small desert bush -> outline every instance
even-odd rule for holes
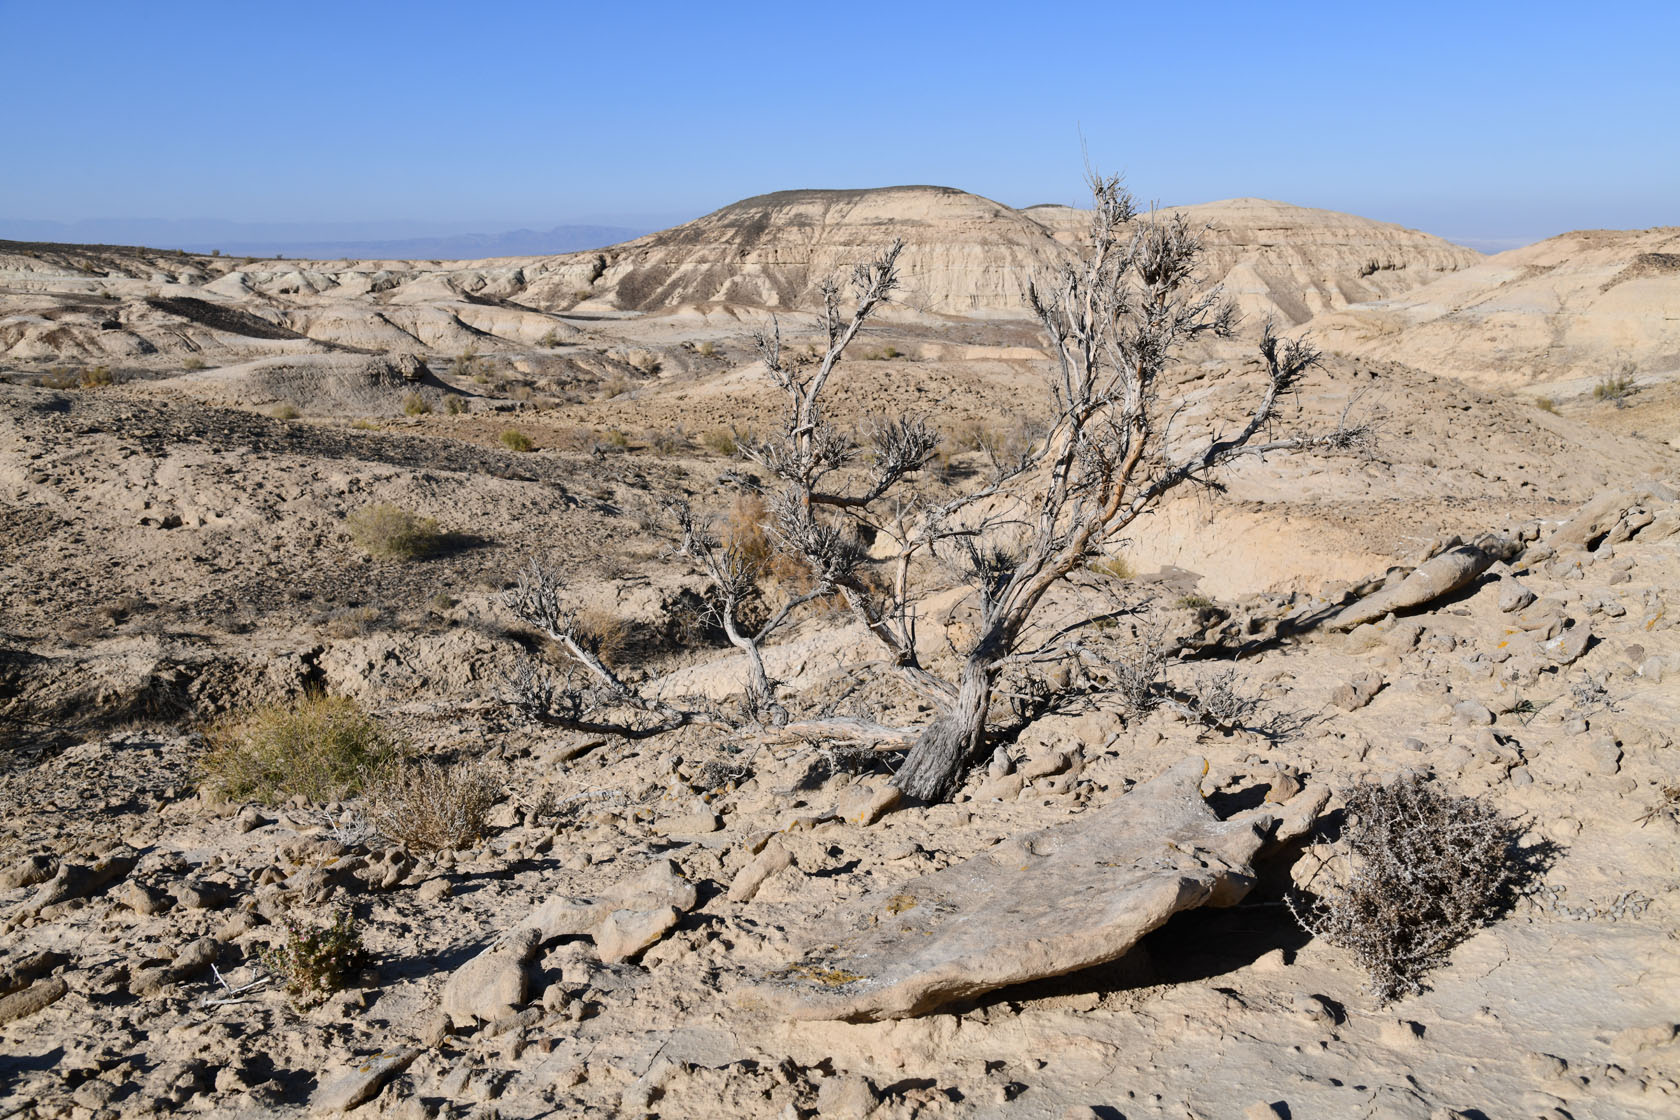
[[[282,403],[273,407],[270,411],[270,415],[276,419],[286,421],[298,419],[302,414],[297,407],[289,403]]]
[[[334,801],[359,789],[369,769],[387,765],[397,752],[393,742],[376,721],[349,698],[311,694],[294,705],[269,705],[212,725],[206,736],[211,748],[202,765],[210,783],[231,798],[256,800],[272,804],[298,794],[314,802]]]
[[[539,344],[544,347],[549,348],[554,348],[562,345],[562,340],[555,329],[549,329],[539,340]]]
[[[479,763],[446,765],[431,760],[393,765],[371,779],[367,793],[369,821],[380,834],[411,850],[457,850],[471,846],[485,835],[488,814],[502,793],[502,782],[489,767]]]
[[[96,365],[82,370],[77,381],[81,388],[94,388],[110,386],[115,383],[115,378],[108,367],[101,365]]]
[[[600,394],[602,399],[611,399],[621,395],[630,389],[630,382],[623,375],[614,375],[602,384]]]
[[[1310,904],[1291,897],[1289,905],[1306,930],[1352,952],[1369,974],[1372,991],[1384,1003],[1423,990],[1422,975],[1446,961],[1451,951],[1506,907],[1525,870],[1513,847],[1516,828],[1485,800],[1447,794],[1417,775],[1407,775],[1384,785],[1362,785],[1347,796],[1347,820],[1332,850],[1333,881]]]
[[[1237,686],[1237,671],[1233,666],[1202,675],[1197,680],[1190,705],[1193,712],[1203,723],[1218,730],[1228,732],[1240,727],[1257,715],[1260,705],[1259,699],[1241,692]]]
[[[1618,408],[1623,407],[1625,400],[1636,391],[1634,375],[1635,370],[1631,363],[1624,363],[1619,372],[1602,380],[1594,387],[1593,396],[1595,400],[1612,402]]]
[[[410,392],[403,397],[402,405],[404,414],[410,416],[418,416],[432,413],[432,406],[423,395],[417,392]]]
[[[724,429],[715,429],[705,433],[701,438],[702,445],[707,449],[721,455],[728,456],[735,456],[738,452],[739,446],[735,433]]]
[[[602,442],[607,446],[620,449],[628,448],[629,444],[629,436],[621,430],[614,428],[607,431],[602,438]]]
[[[444,540],[435,520],[423,517],[390,504],[376,504],[354,511],[347,519],[350,535],[356,545],[376,558],[396,560],[420,560],[432,555],[441,547]]]
[[[444,411],[450,415],[459,415],[468,411],[465,399],[461,395],[450,393],[443,398]]]
[[[1553,414],[1558,412],[1556,403],[1553,398],[1544,396],[1534,399],[1535,406],[1542,411]]]
[[[1133,565],[1125,556],[1118,554],[1114,556],[1092,561],[1088,566],[1090,571],[1119,580],[1129,580],[1134,578],[1136,574]]]
[[[207,368],[207,361],[198,355],[190,355],[183,360],[182,365],[183,369],[189,371],[198,371]]]
[[[630,633],[626,623],[615,614],[600,608],[585,608],[579,612],[574,621],[578,642],[611,668],[616,666],[629,641]]]
[[[326,927],[306,927],[289,918],[284,922],[285,938],[277,945],[258,949],[258,958],[267,972],[279,981],[297,1004],[305,1007],[319,1004],[334,992],[346,986],[351,976],[368,964],[358,924],[349,911],[339,910]]]
[[[530,438],[517,429],[510,428],[501,432],[498,438],[500,443],[509,450],[516,452],[528,452],[532,450],[534,445]]]
[[[377,422],[367,419],[360,419],[352,422],[351,427],[356,430],[373,431],[380,430],[380,426]]]
[[[707,340],[700,343],[696,350],[700,356],[707,357],[712,357],[717,353],[714,341]]]
[[[878,361],[895,359],[901,356],[901,352],[892,346],[887,346],[878,350],[864,354],[866,360]]]
[[[35,378],[35,384],[40,387],[52,389],[68,389],[78,387],[80,380],[79,375],[76,370],[60,367],[53,367]]]

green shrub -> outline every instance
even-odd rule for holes
[[[396,560],[418,560],[431,556],[440,548],[444,540],[435,520],[423,517],[389,504],[375,504],[355,511],[348,516],[347,523],[352,540],[359,547],[376,558]]]
[[[1545,412],[1555,414],[1558,412],[1556,402],[1552,397],[1537,397],[1534,403],[1536,407]]]
[[[270,415],[276,419],[286,421],[298,419],[302,413],[294,406],[286,401],[273,407],[270,411]]]
[[[432,413],[432,407],[423,395],[417,392],[409,392],[403,399],[403,412],[409,416],[417,416]]]
[[[534,448],[534,444],[529,437],[517,429],[510,428],[501,432],[498,438],[501,444],[508,449],[515,452],[529,452]]]
[[[256,800],[272,804],[298,794],[318,803],[337,800],[359,789],[370,769],[388,765],[397,752],[392,740],[371,716],[348,698],[309,694],[294,705],[271,705],[216,723],[205,735],[211,747],[202,764],[208,782],[231,798]]]
[[[450,393],[443,398],[444,410],[448,415],[459,415],[468,411],[465,399],[461,395]]]
[[[281,944],[257,949],[257,954],[264,968],[281,983],[297,1005],[305,1007],[319,1004],[333,992],[345,987],[352,974],[366,966],[368,960],[357,922],[348,911],[339,910],[325,928],[303,926],[289,918],[284,921],[285,937]]]
[[[80,387],[86,389],[110,386],[115,383],[115,379],[109,368],[103,365],[96,365],[82,370],[77,380]]]

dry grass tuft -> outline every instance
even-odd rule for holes
[[[469,847],[485,836],[488,813],[504,791],[501,778],[484,764],[444,765],[428,759],[419,763],[393,765],[380,772],[368,785],[369,822],[383,835],[411,850],[456,850]]]
[[[530,438],[517,429],[510,428],[501,432],[498,438],[500,443],[509,450],[522,453],[531,451],[535,446]]]

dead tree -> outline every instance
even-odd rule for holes
[[[1005,671],[1066,658],[1081,621],[1055,627],[1033,624],[1048,595],[1141,517],[1183,486],[1211,483],[1214,472],[1242,456],[1351,445],[1366,434],[1345,421],[1333,432],[1276,437],[1270,433],[1279,402],[1319,359],[1309,343],[1281,340],[1267,324],[1258,342],[1265,377],[1244,420],[1199,442],[1168,439],[1179,405],[1162,382],[1187,345],[1205,337],[1231,337],[1238,319],[1234,307],[1194,285],[1202,243],[1182,215],[1140,214],[1117,178],[1091,175],[1094,209],[1086,251],[1051,280],[1030,283],[1026,296],[1050,343],[1052,422],[1045,435],[1006,460],[995,453],[988,479],[940,503],[897,493],[898,484],[930,458],[937,438],[922,418],[900,417],[869,422],[862,442],[834,427],[823,415],[822,396],[847,348],[897,285],[898,243],[854,273],[855,305],[843,315],[838,285],[824,285],[821,321],[827,344],[820,356],[794,357],[784,349],[778,325],[757,337],[764,368],[787,400],[786,423],[776,437],[742,450],[780,482],[765,528],[777,546],[810,571],[809,586],[753,630],[741,625],[737,611],[763,574],[686,509],[679,511],[683,550],[713,583],[725,634],[747,657],[748,712],[778,723],[788,719],[763,662],[763,646],[805,603],[837,592],[907,681],[935,702],[939,714],[916,734],[894,783],[910,799],[939,800],[951,794],[969,761],[980,756],[994,688]],[[677,726],[692,713],[644,698],[609,671],[567,627],[561,607],[534,609],[521,591],[508,604],[555,639],[593,684],[584,698],[628,708],[648,727]],[[921,663],[917,609],[940,565],[959,572],[975,620],[954,674],[941,675]]]

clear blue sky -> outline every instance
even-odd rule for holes
[[[932,183],[960,187],[1015,205],[1079,199],[1081,133],[1099,167],[1123,171],[1139,195],[1175,204],[1251,195],[1360,213],[1457,238],[1530,240],[1574,228],[1680,224],[1680,3],[1039,3],[622,3],[244,2],[0,0],[6,154],[0,162],[0,219],[199,218],[312,223],[410,220],[480,231],[567,223],[668,224],[749,195],[788,188]]]

